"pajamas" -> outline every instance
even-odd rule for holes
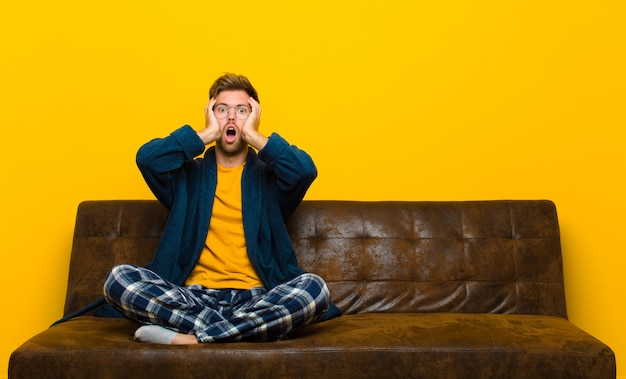
[[[287,337],[290,332],[309,324],[321,321],[329,306],[329,290],[325,282],[317,275],[305,273],[268,291],[261,287],[248,290],[218,289],[208,289],[199,285],[181,287],[163,279],[147,268],[126,264],[114,267],[106,278],[104,287],[105,299],[129,318],[144,324],[157,324],[185,334],[195,334],[199,342],[270,341]]]

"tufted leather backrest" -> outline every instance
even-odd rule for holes
[[[396,202],[304,201],[288,221],[288,226],[300,264],[305,270],[319,274],[328,282],[334,303],[347,314],[366,312],[439,312],[536,314],[567,317],[566,312],[559,230],[555,205],[549,201],[519,200],[436,202]],[[167,218],[167,212],[157,201],[145,200],[86,201],[78,207],[65,310],[66,314],[80,308],[101,295],[103,278],[113,265],[121,263],[145,264],[150,261]]]
[[[125,263],[144,265],[150,262],[160,239],[161,233],[167,221],[168,212],[161,204],[154,200],[103,200],[99,201],[86,201],[81,203],[78,208],[74,233],[65,306],[65,315],[76,311],[102,296],[104,278],[114,265]]]
[[[319,274],[328,281],[334,301],[345,313],[374,312],[439,312],[539,314],[566,317],[559,229],[555,206],[548,201],[412,202],[375,202],[312,201],[303,203],[289,221],[292,238],[302,266],[306,269]]]

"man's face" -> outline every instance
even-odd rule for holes
[[[243,152],[247,153],[247,144],[242,138],[242,128],[248,117],[241,112],[238,116],[238,111],[245,111],[244,106],[248,111],[247,116],[250,108],[248,101],[250,97],[244,90],[227,90],[219,93],[216,97],[216,101],[213,110],[218,120],[220,131],[220,137],[216,144],[216,148],[226,155],[231,156],[239,155]],[[220,118],[220,110],[225,111],[225,117]]]

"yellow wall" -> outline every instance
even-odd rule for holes
[[[6,365],[11,351],[61,316],[76,205],[84,199],[152,198],[134,165],[134,152],[143,141],[166,134],[184,123],[201,126],[209,84],[224,70],[247,74],[259,90],[263,107],[262,131],[276,131],[313,155],[321,174],[307,196],[311,199],[401,200],[552,199],[557,203],[561,222],[568,309],[571,321],[610,345],[618,356],[618,375],[626,378],[626,346],[624,266],[625,163],[624,144],[626,85],[625,6],[622,0],[462,1],[345,1],[268,2],[243,0],[236,2],[183,1],[172,7],[172,1],[58,1],[5,2],[0,13],[0,126],[0,155],[2,190],[0,281],[4,294],[0,323],[0,360]]]

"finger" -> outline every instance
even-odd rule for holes
[[[260,105],[254,98],[250,97],[248,101],[251,108],[254,112],[260,115],[261,111],[261,109]]]
[[[209,110],[212,110],[215,104],[216,101],[213,97],[207,104],[205,108],[205,109],[207,112],[207,114]]]
[[[249,97],[248,102],[252,109],[259,107],[259,103],[252,97]]]

